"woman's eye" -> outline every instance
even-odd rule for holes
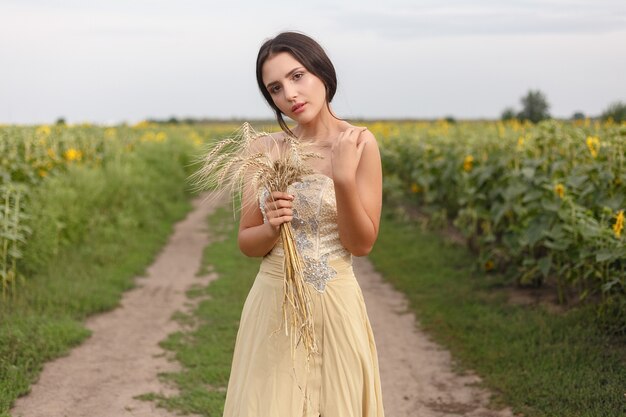
[[[300,72],[296,73],[294,73],[293,78],[296,80],[298,80],[304,76],[304,73]],[[280,86],[277,85],[270,88],[270,93],[274,94],[275,93],[280,89]]]

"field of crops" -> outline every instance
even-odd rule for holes
[[[72,216],[70,207],[66,216],[49,216],[52,236],[34,258],[24,259],[24,251],[41,230],[34,230],[30,221],[33,216],[45,215],[29,204],[29,197],[42,183],[56,177],[71,176],[70,170],[77,167],[104,168],[108,165],[116,164],[122,166],[133,162],[129,158],[151,146],[177,146],[171,157],[178,158],[181,151],[190,157],[200,144],[212,137],[231,132],[237,125],[214,125],[203,128],[192,128],[188,126],[163,126],[142,122],[133,126],[102,127],[85,124],[78,125],[0,126],[0,274],[1,300],[6,301],[8,297],[19,297],[18,284],[28,278],[28,272],[34,269],[32,264],[45,262],[46,256],[53,256],[64,243],[78,233],[75,222],[80,220]],[[81,230],[88,229],[90,225],[80,225]],[[97,194],[98,190],[94,189],[92,194]]]
[[[587,120],[573,122],[548,121],[535,125],[514,120],[509,122],[433,123],[409,123],[397,125],[374,124],[370,127],[381,143],[387,200],[416,206],[428,214],[433,223],[452,222],[467,237],[469,246],[477,252],[477,267],[485,271],[497,271],[518,284],[539,285],[547,279],[555,280],[562,302],[567,297],[597,302],[599,319],[613,331],[624,333],[626,328],[626,240],[623,233],[626,202],[626,124],[604,123]]]
[[[556,280],[562,300],[574,293],[577,299],[597,302],[599,316],[613,331],[626,332],[626,239],[623,232],[626,203],[626,125],[587,120],[573,122],[548,121],[535,125],[514,120],[507,122],[364,122],[378,138],[383,159],[386,204],[402,206],[413,205],[429,215],[432,225],[451,222],[467,237],[469,245],[477,254],[477,266],[487,272],[499,272],[510,281],[536,286],[549,279]],[[145,146],[156,146],[173,140],[187,142],[190,152],[205,141],[232,133],[238,124],[206,125],[158,125],[144,122],[134,126],[103,127],[87,125],[19,126],[0,126],[0,281],[3,299],[19,296],[19,283],[28,280],[29,260],[22,257],[34,231],[30,221],[36,208],[29,206],[29,194],[42,183],[76,165],[103,166],[116,163]],[[55,239],[46,250],[52,254],[72,230],[71,217],[64,220],[52,219]]]

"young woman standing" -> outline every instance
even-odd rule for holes
[[[258,53],[256,72],[258,85],[267,102],[274,111],[282,132],[272,134],[266,142],[268,146],[283,146],[286,135],[291,135],[325,157],[306,162],[315,171],[289,186],[287,192],[244,189],[242,207],[251,208],[241,211],[238,239],[241,251],[248,256],[263,257],[259,271],[243,307],[226,396],[223,417],[384,417],[376,346],[361,290],[352,268],[352,256],[367,256],[377,239],[382,201],[382,173],[380,153],[374,135],[366,128],[354,126],[336,117],[330,105],[337,87],[335,69],[321,46],[308,36],[297,32],[284,32],[264,42]],[[274,333],[283,318],[281,308],[283,297],[283,251],[280,235],[280,224],[291,221],[299,251],[304,261],[305,286],[313,301],[314,325],[319,354],[313,356],[308,373],[304,370],[304,350],[297,348],[298,365],[294,367],[290,352],[290,338],[283,332]],[[282,116],[287,116],[297,123],[292,130],[288,127]]]

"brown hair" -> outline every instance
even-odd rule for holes
[[[293,133],[288,127],[282,116],[280,109],[275,105],[271,96],[263,84],[262,73],[262,67],[267,59],[280,52],[288,52],[310,72],[319,78],[325,86],[326,92],[326,105],[330,112],[329,104],[332,100],[335,94],[337,87],[337,80],[334,66],[320,44],[308,36],[298,32],[289,31],[280,33],[276,36],[265,41],[259,50],[256,63],[256,76],[258,85],[265,99],[275,113],[277,121],[283,131],[288,134],[295,137]]]

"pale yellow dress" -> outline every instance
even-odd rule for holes
[[[384,417],[377,351],[361,289],[352,270],[352,256],[339,241],[336,204],[333,180],[324,174],[314,173],[291,185],[287,192],[294,194],[292,226],[295,234],[298,248],[304,259],[306,287],[312,297],[315,330],[319,354],[313,355],[308,374],[305,370],[305,352],[302,343],[297,347],[295,369],[292,361],[289,338],[283,330],[275,333],[282,323],[283,279],[283,247],[280,239],[269,254],[264,257],[244,305],[237,335],[224,408],[224,417]],[[259,190],[259,202],[264,201],[268,194],[267,190]]]

